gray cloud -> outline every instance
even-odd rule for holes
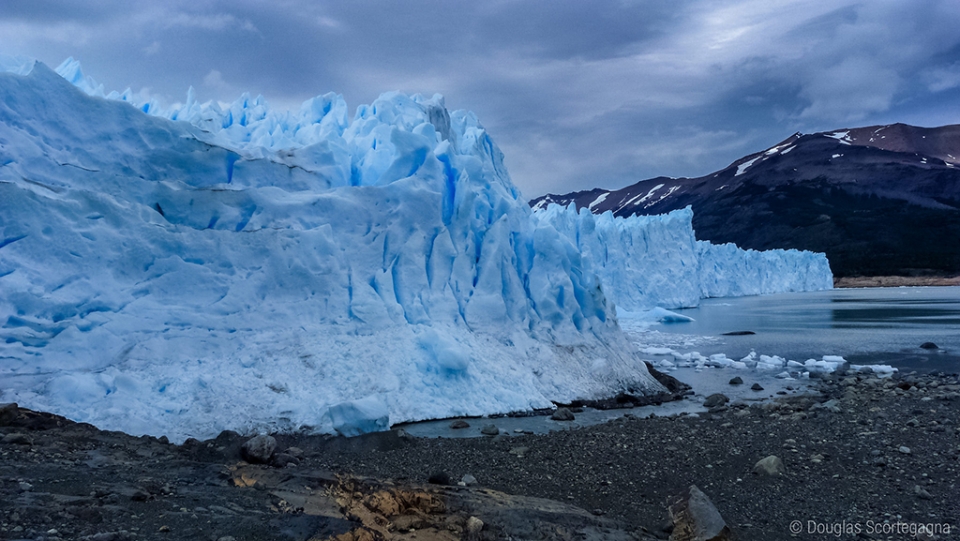
[[[341,92],[353,108],[387,90],[444,94],[450,107],[474,110],[505,152],[514,180],[528,196],[596,187],[617,187],[657,175],[701,175],[726,165],[742,155],[776,143],[794,132],[901,121],[925,125],[960,123],[960,4],[952,0],[871,1],[753,0],[650,2],[615,0],[592,2],[572,1],[494,0],[470,3],[439,0],[323,2],[288,0],[273,2],[203,0],[59,2],[9,0],[0,7],[0,51],[33,56],[54,66],[70,55],[82,61],[85,71],[110,89],[133,88],[177,102],[193,84],[201,99],[233,100],[242,90],[264,95],[276,107],[295,107],[304,99],[330,91]]]

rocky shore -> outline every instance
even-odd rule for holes
[[[554,539],[657,539],[688,538],[680,511],[672,519],[667,509],[695,485],[715,508],[731,535],[745,540],[818,539],[949,539],[957,536],[960,519],[960,382],[955,374],[907,375],[885,380],[871,375],[829,376],[809,393],[749,404],[710,396],[712,408],[700,414],[647,418],[630,415],[605,424],[538,435],[515,433],[464,439],[417,439],[396,430],[351,439],[279,434],[243,449],[250,438],[226,431],[214,440],[173,445],[160,438],[130,436],[7,405],[0,410],[0,539],[195,540]],[[465,431],[490,431],[497,419],[464,419]]]
[[[834,288],[856,288],[879,287],[909,287],[922,286],[926,287],[935,286],[960,286],[960,276],[869,276],[863,277],[858,276],[854,277],[834,277]]]

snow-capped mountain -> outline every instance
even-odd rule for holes
[[[693,225],[699,239],[754,249],[793,248],[826,253],[836,276],[933,274],[960,275],[960,125],[926,128],[895,124],[793,136],[761,152],[746,156],[720,171],[696,178],[653,178],[613,192],[599,189],[562,195],[547,195],[530,202],[535,209],[551,203],[572,204],[596,213],[610,211],[616,216],[659,214],[692,205]]]

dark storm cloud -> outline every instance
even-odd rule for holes
[[[274,106],[289,108],[314,95],[331,91],[342,93],[352,107],[374,100],[382,90],[445,94],[449,107],[474,110],[505,152],[514,179],[527,196],[600,186],[617,187],[656,175],[703,175],[743,155],[770,146],[795,132],[900,121],[926,126],[960,122],[960,4],[952,0],[884,1],[703,1],[652,2],[623,0],[602,2],[501,0],[462,2],[436,0],[325,2],[294,0],[272,2],[195,0],[162,2],[48,2],[9,0],[0,6],[0,52],[36,57],[54,66],[70,55],[82,61],[85,71],[110,89],[134,88],[176,102],[192,84],[201,99],[233,100],[242,91],[265,95]]]

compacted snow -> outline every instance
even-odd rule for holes
[[[643,267],[679,272],[683,279],[656,280],[640,292],[627,292],[612,264],[592,263],[599,248],[578,242],[564,228],[533,215],[503,167],[502,154],[471,112],[447,112],[442,99],[389,93],[359,109],[351,122],[342,98],[332,93],[306,101],[298,113],[274,113],[261,98],[244,97],[232,104],[197,103],[190,92],[186,103],[165,109],[128,93],[107,95],[70,60],[54,71],[39,63],[0,58],[0,228],[0,400],[135,434],[168,435],[173,440],[210,437],[222,430],[303,430],[352,434],[403,421],[549,407],[552,402],[609,395],[622,389],[641,394],[661,390],[621,331],[604,280],[624,299],[636,295],[640,306],[681,306],[702,291],[702,251],[693,241],[672,247],[675,237],[687,235],[690,219],[683,214],[648,219],[658,234],[648,246],[656,256]],[[753,273],[748,260],[728,272]]]

